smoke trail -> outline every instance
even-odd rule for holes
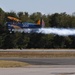
[[[36,33],[49,34],[55,34],[61,36],[71,36],[69,35],[75,36],[75,29],[69,28],[35,28],[31,29],[30,28],[26,29],[16,29],[12,31],[17,32],[18,31],[19,32],[32,33]]]
[[[75,35],[75,29],[68,28],[70,29],[66,28],[42,28],[40,29],[39,29],[38,33],[49,34],[54,34],[58,35],[63,36]]]

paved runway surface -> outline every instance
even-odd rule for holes
[[[0,52],[75,52],[75,49],[0,49]]]
[[[75,68],[0,68],[0,75],[75,75]]]
[[[10,58],[10,57],[7,58],[3,57],[5,58],[0,58],[0,60],[9,60],[18,61],[25,62],[29,63],[33,65],[75,65],[75,58],[12,58],[14,57]]]
[[[33,65],[75,65],[75,58],[11,58],[7,57],[9,58],[0,58],[0,60],[9,60],[20,61],[29,63]],[[21,49],[23,50],[17,49],[5,49],[7,50],[0,49],[1,53],[2,51],[7,52],[13,52],[11,51],[16,52],[29,52],[27,51],[31,52],[29,51],[34,52],[75,52],[75,50],[73,49],[39,49],[41,50],[37,49]]]

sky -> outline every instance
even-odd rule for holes
[[[24,12],[28,12],[30,14],[36,12],[41,12],[43,14],[47,14],[60,13],[66,12],[67,14],[71,14],[75,12],[75,0],[0,0],[0,8],[1,8],[6,12],[14,11],[15,12],[22,12],[20,11]]]

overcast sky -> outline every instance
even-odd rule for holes
[[[75,0],[0,0],[0,6],[4,11],[9,12],[11,11],[20,12],[20,11],[25,12],[31,13],[36,12],[40,12],[44,14],[48,14],[57,13],[55,12],[59,13],[66,12],[68,14],[73,14],[71,13],[75,12]]]

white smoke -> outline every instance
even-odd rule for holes
[[[38,33],[49,34],[54,34],[58,35],[63,36],[75,35],[75,29],[67,28],[43,28],[39,29]]]
[[[49,34],[55,34],[61,36],[71,36],[69,35],[75,36],[75,29],[69,28],[31,28],[33,29],[30,28],[26,29],[28,28],[24,29],[16,29],[12,30],[15,32],[19,32],[32,33],[36,33]]]

